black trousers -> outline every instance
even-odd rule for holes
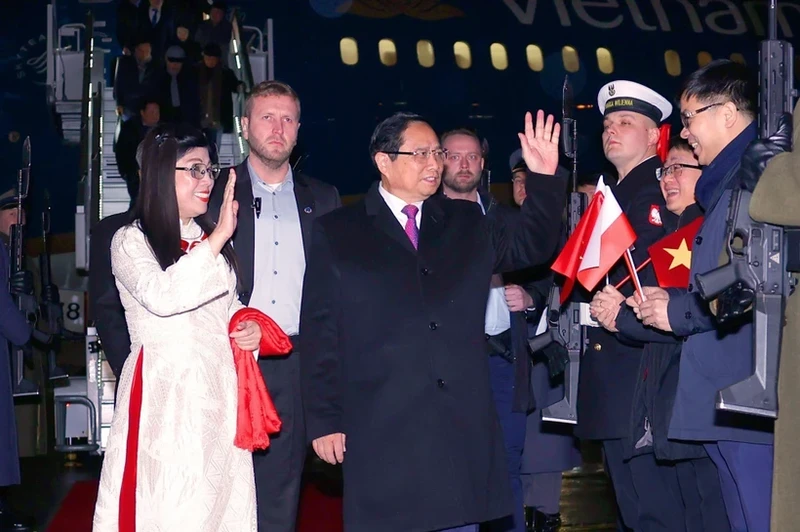
[[[294,532],[295,528],[303,467],[306,458],[305,429],[300,387],[300,354],[294,351],[286,357],[268,357],[259,360],[259,366],[282,423],[280,433],[270,436],[270,445],[267,450],[254,453],[253,457],[257,499],[258,532]]]
[[[626,528],[639,532],[652,532],[656,531],[671,532],[686,530],[686,516],[676,466],[657,463],[652,453],[637,456],[628,461],[623,460],[624,453],[623,440],[603,440],[603,446],[607,470],[611,478],[622,520]]]

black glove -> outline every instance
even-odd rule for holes
[[[30,271],[23,270],[11,275],[9,281],[11,294],[16,295],[33,295],[33,277]]]
[[[719,296],[717,302],[717,322],[722,323],[740,317],[751,309],[754,301],[754,291],[744,283],[737,282],[722,292]]]
[[[540,351],[544,355],[549,372],[550,379],[552,379],[563,373],[569,363],[569,354],[567,348],[557,342],[552,342]]]
[[[770,159],[780,153],[791,151],[792,147],[792,116],[785,112],[780,118],[777,132],[767,139],[759,139],[750,143],[742,156],[740,169],[738,173],[741,188],[752,192]]]

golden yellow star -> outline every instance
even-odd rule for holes
[[[664,248],[665,251],[670,254],[673,258],[672,262],[669,268],[671,270],[679,266],[685,266],[688,270],[691,265],[691,250],[688,249],[686,239],[682,239],[678,248],[674,249]]]

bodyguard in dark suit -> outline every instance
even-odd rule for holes
[[[296,143],[300,121],[300,100],[292,88],[278,81],[267,81],[255,86],[246,103],[246,114],[242,121],[244,136],[250,146],[250,156],[236,168],[235,198],[240,205],[238,225],[232,241],[239,261],[240,300],[243,304],[257,308],[272,318],[292,340],[294,349],[287,357],[260,358],[259,366],[282,422],[281,431],[272,438],[269,450],[254,453],[259,530],[263,532],[294,532],[302,470],[306,455],[306,447],[300,381],[300,360],[305,356],[298,338],[301,294],[313,223],[316,218],[339,207],[341,203],[338,192],[334,187],[293,171],[289,163],[289,157]],[[209,210],[213,216],[218,215],[224,187],[214,187]]]
[[[557,244],[565,186],[564,179],[553,177],[557,167],[559,126],[539,111],[535,132],[529,114],[526,119],[526,135],[521,135],[526,160],[533,173],[527,186],[534,200],[525,204],[518,223],[508,227],[499,217],[485,216],[474,202],[451,200],[437,193],[445,154],[433,129],[418,115],[398,113],[380,123],[371,137],[370,153],[381,178],[361,201],[320,218],[314,226],[311,253],[305,281],[301,321],[302,371],[308,438],[317,454],[328,463],[343,463],[345,528],[349,531],[422,532],[445,530],[476,531],[479,523],[510,515],[513,511],[504,443],[491,390],[485,333],[486,304],[492,275],[547,261]]]
[[[644,324],[685,337],[681,351],[678,384],[668,435],[670,439],[705,442],[706,450],[718,469],[725,504],[732,531],[769,531],[773,452],[773,420],[717,410],[715,406],[718,391],[742,380],[752,374],[753,340],[752,313],[745,314],[742,320],[719,325],[710,313],[707,303],[700,298],[693,283],[696,274],[707,272],[718,266],[720,251],[727,241],[726,218],[732,190],[738,186],[737,177],[742,156],[749,144],[757,137],[756,106],[758,88],[755,77],[745,66],[726,60],[719,60],[708,64],[688,77],[681,86],[681,136],[688,140],[700,164],[705,166],[696,187],[697,202],[706,214],[693,244],[689,290],[652,288],[644,293],[649,299],[638,306]]]
[[[113,236],[122,227],[130,222],[130,212],[126,212],[107,217],[99,221],[92,230],[91,235],[89,282],[88,286],[89,308],[89,320],[94,322],[98,334],[100,338],[104,354],[116,378],[119,379],[124,364],[130,352],[130,337],[124,311],[111,267],[110,247]]]
[[[588,327],[589,344],[581,365],[578,395],[578,422],[575,433],[580,439],[602,440],[607,470],[610,475],[623,521],[626,526],[641,531],[649,514],[660,512],[660,493],[668,488],[658,482],[659,477],[654,461],[634,465],[641,466],[634,471],[624,459],[624,442],[629,433],[629,425],[635,385],[644,343],[624,343],[612,333],[599,327]],[[659,135],[658,125],[670,115],[673,107],[666,99],[645,86],[629,81],[614,81],[602,87],[598,95],[599,110],[604,114],[603,145],[605,156],[616,168],[619,175],[618,183],[610,187],[637,235],[632,254],[635,265],[641,264],[648,256],[647,248],[665,235],[660,215],[665,203],[656,176],[656,170],[662,166],[656,151]],[[629,274],[621,259],[609,273],[609,284],[614,285]],[[633,474],[651,479],[651,489],[640,492],[635,489]],[[643,284],[655,284],[652,268],[646,268],[639,273]],[[632,283],[628,283],[621,288],[626,297],[632,294]]]

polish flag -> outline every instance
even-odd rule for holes
[[[575,230],[552,266],[552,270],[565,276],[566,280],[562,292],[562,305],[573,288],[575,279],[588,290],[593,290],[606,274],[634,243],[636,239],[636,234],[612,192],[600,176],[593,198]]]

